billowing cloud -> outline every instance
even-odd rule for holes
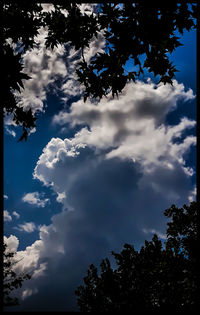
[[[30,76],[32,78],[28,80],[23,80],[24,88],[19,92],[15,91],[15,96],[18,102],[18,106],[22,107],[26,110],[31,109],[33,113],[44,112],[45,110],[45,103],[49,86],[55,82],[58,78],[60,79],[64,78],[67,74],[67,70],[63,59],[65,51],[65,47],[63,45],[59,45],[53,49],[45,47],[45,37],[47,37],[48,31],[48,27],[41,27],[38,31],[38,35],[34,37],[35,45],[32,49],[28,49],[22,56],[24,67],[23,72]],[[16,134],[15,131],[10,128],[10,124],[16,127],[12,120],[12,115],[8,115],[4,120],[6,131],[9,135],[10,134],[15,137]],[[53,5],[43,4],[44,11],[50,11],[54,9]],[[9,43],[12,48],[12,43],[9,39]]]
[[[174,138],[180,138],[183,131],[187,128],[194,127],[196,121],[191,121],[186,118],[182,118],[181,122],[175,126],[167,126],[163,123],[167,113],[173,110],[176,106],[179,100],[187,101],[195,98],[191,90],[185,92],[183,84],[178,84],[175,80],[172,85],[156,85],[152,83],[145,84],[139,81],[135,84],[128,84],[118,100],[110,98],[101,100],[99,104],[95,106],[89,101],[85,103],[81,100],[72,104],[69,111],[63,110],[59,114],[54,116],[53,123],[61,125],[70,124],[72,127],[76,125],[83,125],[88,126],[83,128],[68,142],[67,146],[74,148],[78,145],[85,145],[97,149],[108,149],[107,158],[118,157],[122,159],[128,158],[140,161],[146,167],[150,164],[159,163],[164,164],[166,159],[170,160],[168,155],[162,162],[158,160],[167,153],[172,158],[176,155],[180,156],[184,150],[193,143],[195,143],[195,137],[188,138],[181,146],[171,145]]]
[[[47,96],[47,87],[56,80],[56,78],[60,77],[62,78],[66,76],[67,72],[65,64],[62,58],[65,50],[64,46],[59,45],[52,50],[45,47],[45,37],[47,36],[48,32],[47,28],[42,27],[39,29],[39,33],[35,39],[37,46],[30,50],[27,50],[23,56],[24,68],[24,72],[28,74],[32,78],[24,81],[24,90],[21,91],[21,93],[15,92],[18,99],[18,105],[23,107],[25,110],[32,109],[33,113],[38,112],[44,111],[44,102]]]
[[[26,222],[23,224],[19,224],[18,227],[15,228],[18,229],[20,231],[30,233],[34,232],[36,229],[36,225],[32,222]]]
[[[44,113],[47,106],[47,95],[50,89],[54,90],[56,96],[59,92],[60,100],[65,106],[69,100],[75,96],[80,97],[83,92],[83,87],[77,79],[76,71],[78,64],[82,59],[81,50],[76,51],[66,43],[65,45],[60,45],[60,44],[52,49],[45,46],[45,39],[48,34],[48,27],[41,27],[38,31],[39,34],[35,37],[35,46],[31,49],[28,50],[22,55],[24,66],[23,72],[32,78],[28,80],[23,80],[24,88],[20,92],[16,91],[15,96],[19,106],[27,110],[31,108],[33,114]],[[97,38],[93,37],[88,47],[84,48],[84,58],[88,63],[97,52],[104,52],[105,40],[101,32],[98,32]],[[14,129],[18,126],[13,121],[13,114],[5,117],[4,121],[5,131],[7,134],[16,137],[16,133]],[[82,13],[91,14],[95,11],[96,4],[79,4]],[[53,4],[42,4],[43,10],[47,12],[54,11],[55,9]],[[37,128],[32,128],[29,133],[30,134],[35,132]],[[64,15],[68,14],[66,10],[61,10]],[[9,42],[12,48],[11,40]]]
[[[76,51],[72,48],[68,48],[68,55],[66,60],[67,64],[67,75],[63,81],[62,85],[61,90],[63,94],[62,101],[66,102],[72,98],[72,97],[81,95],[82,94],[84,89],[82,85],[79,83],[78,78],[76,74],[76,71],[78,64],[81,60],[81,52],[80,50]],[[93,56],[95,56],[97,52],[101,52],[101,54],[104,50],[105,44],[105,40],[101,32],[98,32],[98,36],[93,38],[90,43],[88,47],[84,49],[84,57],[87,63],[88,62],[89,62]]]
[[[22,200],[25,202],[31,204],[29,205],[33,205],[37,207],[45,207],[48,202],[49,204],[49,200],[48,198],[44,198],[44,194],[43,193],[35,192],[31,192],[33,193],[28,193],[23,196]]]
[[[8,222],[12,221],[12,217],[11,216],[7,210],[4,210],[3,214],[4,218],[5,223],[6,222]]]
[[[34,170],[34,178],[38,179],[43,183],[50,186],[59,195],[65,193],[66,197],[59,200],[63,203],[63,209],[76,210],[81,199],[80,186],[88,197],[90,191],[94,191],[94,195],[99,193],[97,186],[106,186],[102,179],[109,166],[114,170],[116,164],[119,169],[124,165],[130,169],[129,174],[134,173],[133,177],[136,187],[128,186],[127,190],[132,189],[129,198],[136,206],[138,211],[149,206],[149,202],[155,203],[157,198],[165,203],[173,202],[179,204],[185,195],[186,201],[190,193],[193,170],[186,165],[185,155],[196,142],[196,137],[185,134],[186,129],[195,127],[195,122],[183,116],[177,125],[166,125],[165,120],[167,113],[175,109],[179,100],[186,101],[195,98],[191,90],[185,91],[183,85],[174,81],[173,86],[160,84],[156,86],[150,82],[146,84],[142,82],[128,85],[121,96],[117,99],[102,100],[98,105],[80,101],[73,103],[69,111],[62,112],[54,117],[54,122],[63,125],[68,123],[73,127],[77,125],[83,126],[81,130],[69,139],[52,138],[43,151]],[[151,226],[152,218],[145,214]],[[97,207],[96,202],[91,200],[92,207]],[[118,199],[116,195],[111,195],[113,200]],[[112,192],[112,187],[107,189]],[[155,225],[150,228],[155,230]],[[85,185],[81,186],[85,179]],[[111,178],[115,177],[113,172]]]
[[[187,165],[187,153],[195,142],[195,136],[187,135],[186,130],[195,126],[195,122],[183,117],[174,125],[166,124],[166,114],[175,109],[178,100],[187,101],[194,98],[192,91],[185,91],[183,86],[175,81],[173,87],[160,85],[156,87],[151,83],[145,84],[139,81],[135,86],[130,84],[118,99],[102,100],[97,106],[88,102],[84,104],[80,101],[73,104],[67,113],[62,112],[54,118],[54,122],[63,125],[68,124],[68,127],[81,126],[80,130],[71,138],[62,139],[58,138],[52,138],[43,150],[34,171],[34,178],[38,179],[45,185],[49,186],[57,195],[57,201],[63,203],[63,211],[53,216],[49,225],[43,225],[39,227],[39,239],[22,251],[16,252],[19,262],[16,266],[16,270],[32,273],[32,281],[24,283],[24,288],[17,293],[24,298],[21,310],[45,310],[66,311],[77,310],[76,299],[74,291],[81,282],[86,273],[88,266],[92,263],[98,265],[102,259],[109,256],[111,250],[120,251],[124,243],[130,243],[139,249],[145,239],[150,239],[155,232],[160,238],[165,239],[166,219],[162,213],[173,203],[180,207],[187,202],[193,188],[192,180],[193,172]],[[143,106],[142,99],[146,102],[147,108]]]
[[[195,127],[195,121],[182,117],[175,125],[169,125],[166,120],[166,115],[175,109],[179,101],[185,102],[194,99],[192,90],[185,91],[184,85],[174,81],[173,86],[136,81],[136,84],[128,84],[118,99],[104,98],[96,106],[88,100],[85,104],[82,100],[72,103],[69,109],[65,108],[53,118],[53,123],[61,127],[63,132],[67,129],[73,132],[73,128],[78,126],[79,130],[70,138],[52,138],[44,148],[34,170],[34,178],[39,180],[43,184],[50,187],[56,196],[56,201],[63,205],[62,212],[51,217],[51,224],[37,227],[34,222],[26,222],[18,225],[17,229],[27,233],[39,230],[39,238],[23,250],[18,250],[14,268],[16,272],[27,272],[31,274],[31,281],[25,281],[22,288],[16,292],[21,300],[16,311],[66,311],[77,310],[76,299],[74,291],[81,283],[91,262],[99,266],[101,259],[109,256],[111,250],[120,251],[124,243],[131,243],[138,249],[146,238],[150,239],[155,232],[161,239],[165,239],[166,221],[162,212],[173,203],[180,206],[194,198],[195,193],[191,179],[195,171],[187,166],[187,154],[196,142],[196,137],[187,134],[188,129]],[[76,96],[80,96],[83,90],[76,78],[75,70],[81,57],[80,51],[76,52],[67,46],[59,46],[53,50],[45,48],[44,39],[47,34],[47,28],[41,28],[37,38],[38,46],[24,54],[25,71],[33,78],[25,82],[25,89],[18,97],[20,105],[27,109],[31,107],[34,112],[44,112],[48,89],[58,77],[61,83],[58,89],[62,93],[64,103]],[[98,51],[103,51],[105,43],[100,32],[98,39],[93,39],[89,48],[85,49],[84,54],[87,61]],[[37,192],[25,194],[23,201],[38,207],[44,207],[49,200]],[[4,237],[10,251],[16,251],[20,242],[15,235]],[[91,14],[96,5],[90,4],[81,4],[81,9]],[[42,4],[44,10],[49,11],[54,9],[52,4]],[[5,125],[9,127],[15,126],[9,115]],[[13,212],[16,219],[18,214]]]
[[[81,95],[83,88],[77,80],[76,69],[78,64],[81,60],[81,51],[76,51],[67,44],[63,45],[58,45],[52,49],[45,46],[45,39],[48,35],[48,27],[41,27],[38,31],[38,35],[34,38],[35,42],[35,46],[31,49],[29,49],[22,55],[24,66],[23,72],[32,78],[28,80],[23,80],[24,88],[20,92],[16,91],[15,96],[18,102],[18,106],[22,107],[26,110],[31,109],[33,113],[45,112],[47,94],[50,87],[53,87],[55,93],[60,92],[63,94],[62,100],[65,102],[74,96]],[[88,47],[84,49],[85,60],[89,61],[97,52],[102,52],[105,45],[105,41],[100,31],[97,38],[92,39]],[[16,126],[16,124],[11,123],[13,117],[8,116],[5,120],[5,127],[6,132],[14,137],[16,136],[15,131],[11,129],[10,125]],[[80,4],[81,12],[85,12],[89,15],[93,12],[96,5],[92,4]],[[42,4],[44,11],[49,12],[55,10],[54,5],[50,4]],[[66,15],[68,15],[66,9],[61,11]],[[57,84],[58,78],[61,83]]]
[[[55,115],[53,121],[57,124],[63,125],[68,123],[73,127],[77,125],[83,126],[81,130],[71,139],[52,139],[43,151],[35,171],[34,176],[47,184],[47,182],[51,183],[51,179],[47,180],[49,174],[59,160],[64,160],[68,156],[76,157],[80,152],[80,148],[89,147],[97,152],[106,151],[105,159],[120,158],[122,161],[128,159],[133,161],[139,163],[142,173],[149,177],[154,177],[153,173],[161,169],[169,173],[180,167],[189,176],[193,174],[192,169],[185,166],[184,156],[193,144],[194,146],[197,139],[193,136],[188,136],[183,139],[183,134],[186,129],[195,127],[196,122],[183,116],[177,125],[172,126],[165,124],[165,118],[168,113],[176,108],[178,100],[187,101],[195,98],[191,89],[185,92],[183,84],[179,84],[174,80],[173,86],[160,84],[157,86],[151,82],[147,84],[139,81],[135,84],[129,84],[117,100],[111,98],[102,101],[96,106],[89,101],[85,103],[81,100],[72,104],[69,111],[62,111],[57,115]],[[159,189],[160,183],[152,183],[155,189]]]
[[[7,251],[14,252],[18,251],[17,250],[19,245],[19,241],[17,237],[16,236],[11,234],[9,237],[4,236],[4,242],[7,246]]]

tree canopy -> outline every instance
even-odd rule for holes
[[[157,3],[143,2],[133,3],[129,2],[121,4],[111,3],[98,4],[93,14],[82,13],[77,3],[54,4],[55,10],[50,12],[43,11],[41,4],[22,1],[17,3],[9,2],[3,5],[2,23],[3,27],[2,37],[3,41],[3,64],[5,65],[3,73],[3,102],[4,114],[13,114],[14,123],[23,127],[23,134],[19,140],[27,139],[29,129],[34,127],[37,116],[31,109],[27,110],[20,106],[14,92],[20,92],[23,87],[23,81],[30,79],[23,71],[23,54],[37,45],[35,41],[39,28],[43,26],[48,28],[48,35],[46,39],[46,47],[52,48],[58,44],[69,45],[82,52],[82,59],[76,70],[79,82],[84,86],[84,102],[89,98],[94,98],[98,100],[110,93],[114,96],[120,94],[128,81],[135,81],[144,70],[160,76],[160,82],[172,84],[172,79],[178,70],[169,60],[170,55],[181,43],[177,34],[181,35],[185,29],[189,31],[196,27],[197,9],[196,4],[192,4],[172,2],[161,2]],[[84,56],[84,48],[88,47],[93,37],[97,36],[100,31],[103,35],[106,43],[104,53],[97,53],[90,62],[86,62]],[[126,72],[126,65],[128,61],[138,67],[137,71]],[[67,10],[68,15],[63,15],[63,9]],[[142,64],[140,57],[146,56]]]
[[[22,286],[23,281],[26,280],[31,279],[31,275],[22,273],[17,275],[14,271],[13,268],[14,265],[13,258],[15,256],[15,252],[8,251],[7,246],[4,242],[3,247],[3,305],[7,307],[7,306],[11,306],[18,305],[19,303],[18,299],[16,297],[12,297],[11,294],[12,291]]]
[[[190,206],[184,205],[181,209],[173,205],[163,213],[167,218],[171,218],[171,221],[167,223],[166,238],[164,245],[155,233],[151,241],[146,241],[139,251],[135,250],[133,245],[125,244],[123,250],[119,253],[111,252],[117,264],[117,269],[113,270],[110,262],[108,258],[102,260],[100,273],[92,263],[85,278],[84,276],[84,285],[79,286],[75,293],[78,298],[78,305],[81,311],[89,312],[124,311],[176,311],[191,311],[195,310],[198,304],[197,289],[197,254],[198,250],[197,243],[197,202],[191,202]]]

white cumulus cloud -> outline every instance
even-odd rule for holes
[[[55,170],[60,168],[57,166],[68,161],[71,167],[72,163],[70,157],[75,158],[86,148],[93,150],[97,155],[101,153],[102,158],[110,159],[117,158],[124,160],[130,160],[139,164],[140,170],[146,178],[153,180],[151,184],[154,189],[162,191],[162,186],[159,178],[155,174],[159,169],[169,173],[176,172],[180,167],[187,176],[193,176],[193,170],[186,166],[184,157],[192,145],[196,144],[196,136],[183,136],[186,130],[195,126],[196,122],[183,116],[177,125],[166,125],[165,120],[167,113],[175,109],[179,100],[186,101],[194,99],[192,90],[185,91],[184,86],[176,81],[173,82],[173,86],[160,84],[157,86],[152,83],[144,83],[139,81],[135,84],[129,84],[117,100],[110,98],[101,100],[100,104],[94,105],[89,101],[85,103],[81,100],[72,104],[69,111],[62,111],[57,115],[55,115],[53,121],[57,124],[63,125],[67,123],[73,127],[77,125],[83,125],[82,129],[69,139],[53,138],[44,149],[40,157],[34,172],[34,177],[39,179],[45,184],[54,185],[54,179],[50,174],[55,174]],[[76,174],[68,172],[68,183]],[[63,189],[56,184],[56,193],[62,193],[57,189]],[[181,140],[179,142],[175,141],[177,139]],[[152,179],[156,178],[157,182]]]
[[[23,224],[19,224],[18,227],[15,228],[18,229],[20,231],[24,232],[31,233],[35,231],[37,229],[35,224],[32,222],[26,222]]]
[[[62,78],[66,76],[67,72],[65,64],[62,58],[65,50],[64,46],[59,45],[59,46],[54,48],[53,50],[45,47],[45,37],[47,36],[48,32],[47,28],[42,27],[39,29],[39,33],[35,39],[35,42],[39,45],[27,51],[23,56],[24,68],[24,72],[32,78],[28,80],[24,80],[24,90],[21,91],[21,93],[15,92],[18,100],[18,105],[23,107],[25,110],[32,109],[33,113],[38,112],[44,112],[44,102],[47,96],[47,87],[56,80],[56,78],[60,77]]]
[[[64,46],[60,44],[53,48],[46,48],[45,43],[48,32],[48,27],[41,27],[38,31],[39,34],[35,37],[35,45],[32,49],[28,49],[22,56],[24,67],[23,72],[32,78],[28,80],[23,80],[24,88],[20,92],[16,91],[15,96],[18,102],[18,106],[22,107],[26,110],[31,109],[33,113],[40,113],[45,111],[47,96],[50,87],[53,87],[55,93],[62,92],[64,97],[62,99],[65,103],[71,97],[79,95],[83,92],[83,88],[77,80],[76,69],[78,64],[81,60],[81,50],[76,51],[66,43]],[[85,60],[89,61],[97,52],[102,52],[105,45],[105,41],[100,31],[97,38],[93,37],[88,47],[84,49]],[[16,132],[9,127],[17,125],[12,122],[12,115],[10,115],[4,119],[6,132],[14,137],[16,136]],[[86,12],[90,15],[93,12],[96,5],[92,4],[80,4],[81,13]],[[42,4],[44,12],[55,10],[54,5],[50,4]],[[61,83],[60,88],[57,84],[57,79],[59,79]],[[66,9],[61,11],[66,15],[68,15]],[[35,128],[31,132],[35,132]]]
[[[4,236],[4,242],[7,246],[7,251],[14,252],[18,251],[17,250],[19,245],[19,241],[17,237],[16,236],[11,234],[9,237]]]
[[[22,200],[27,203],[28,203],[37,207],[45,207],[48,202],[49,204],[49,200],[48,198],[44,198],[44,194],[43,193],[35,192],[31,192],[33,193],[28,193],[23,196]]]

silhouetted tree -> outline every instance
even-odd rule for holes
[[[164,246],[155,233],[151,241],[146,241],[139,251],[135,250],[133,245],[126,244],[120,254],[112,252],[117,264],[117,269],[113,270],[108,259],[102,260],[100,274],[95,266],[91,264],[86,277],[84,277],[84,285],[82,285],[74,292],[78,297],[78,305],[81,311],[91,312],[122,311],[174,311],[193,311],[197,305],[198,301],[197,292],[197,254],[198,250],[197,243],[197,202],[192,202],[189,207],[185,205],[181,208],[177,208],[174,204],[168,209],[164,213],[166,217],[171,218],[166,233],[167,238]]]
[[[3,67],[2,78],[3,76],[2,85],[2,102],[4,111],[3,114],[13,114],[13,121],[18,125],[22,126],[23,130],[23,134],[20,140],[27,139],[28,129],[35,127],[36,116],[35,118],[30,108],[27,112],[16,103],[18,103],[14,93],[16,91],[20,92],[22,87],[24,88],[22,80],[27,80],[31,78],[23,72],[22,54],[26,52],[27,49],[33,48],[36,44],[34,38],[38,33],[38,28],[42,25],[41,16],[42,9],[41,5],[25,1],[21,1],[16,3],[12,2],[3,5],[2,20],[2,63]],[[13,47],[10,46],[8,41],[12,41]],[[17,47],[13,48],[16,43]]]
[[[56,11],[44,12],[41,5],[27,1],[22,1],[15,3],[7,2],[3,6],[3,37],[3,62],[5,66],[3,74],[3,105],[6,114],[13,113],[13,118],[15,122],[23,127],[23,134],[20,140],[27,139],[28,129],[34,127],[36,118],[30,109],[26,111],[17,105],[17,101],[13,93],[16,89],[19,93],[24,81],[30,79],[23,71],[22,56],[27,50],[36,46],[34,38],[38,33],[39,26],[47,26],[49,31],[46,40],[46,46],[52,48],[59,44],[66,44],[82,52],[82,59],[76,70],[79,82],[85,86],[84,101],[88,98],[100,99],[111,92],[113,97],[121,92],[129,80],[133,81],[146,69],[155,75],[160,75],[160,82],[172,84],[172,79],[177,70],[168,57],[178,46],[182,45],[177,34],[182,34],[185,29],[189,31],[196,27],[195,21],[197,17],[197,4],[192,4],[172,2],[142,2],[135,3],[127,2],[120,5],[110,3],[98,4],[95,13],[90,15],[83,14],[76,3],[54,4]],[[103,34],[106,44],[104,53],[97,53],[88,64],[85,60],[84,55],[84,48],[88,46],[94,36],[97,37],[99,30]],[[139,67],[137,71],[127,72],[125,68],[128,61]],[[15,52],[8,43],[8,39],[12,39],[12,43],[17,44]],[[67,16],[63,14],[62,9],[69,11]],[[141,55],[145,56],[143,65],[140,59]]]
[[[31,279],[31,277],[29,274],[25,274],[21,273],[22,274],[17,274],[13,271],[13,267],[15,263],[13,262],[13,258],[15,254],[15,252],[11,252],[7,250],[7,246],[4,242],[3,247],[3,305],[7,307],[7,306],[11,306],[18,305],[19,303],[18,299],[15,297],[11,297],[10,295],[13,290],[18,288],[22,286],[23,281],[26,280]]]

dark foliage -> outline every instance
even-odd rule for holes
[[[22,81],[30,78],[23,73],[22,54],[28,49],[33,48],[36,44],[34,40],[40,26],[47,26],[49,30],[45,45],[52,48],[59,44],[67,44],[82,52],[82,60],[76,70],[79,82],[85,86],[84,101],[89,97],[99,100],[110,92],[114,96],[119,94],[130,80],[134,81],[146,69],[155,75],[160,75],[160,82],[172,84],[172,80],[177,70],[169,60],[169,55],[181,44],[177,33],[182,34],[185,29],[189,31],[196,27],[197,9],[196,5],[192,3],[190,11],[188,3],[166,2],[153,3],[143,2],[134,3],[129,2],[122,4],[120,8],[117,4],[107,3],[99,4],[95,14],[90,15],[82,14],[76,3],[55,4],[55,11],[49,12],[43,12],[40,4],[36,4],[26,1],[21,1],[17,3],[9,2],[3,6],[3,62],[5,69],[3,76],[3,108],[7,114],[13,113],[15,122],[23,127],[24,132],[20,140],[27,138],[29,128],[34,127],[36,118],[30,111],[27,115],[23,108],[18,107],[16,97],[12,94],[15,90],[19,91],[24,86]],[[106,42],[105,52],[95,56],[90,63],[85,62],[83,51],[89,44],[94,36],[98,36],[98,31],[102,31]],[[128,72],[124,69],[128,60],[138,67],[137,71]],[[18,46],[14,53],[6,41],[9,37]],[[67,17],[62,13],[61,9],[66,9],[69,13]],[[141,54],[146,57],[142,65],[140,59]]]
[[[12,93],[16,91],[20,92],[22,87],[24,88],[22,80],[27,80],[31,78],[27,74],[23,73],[22,54],[26,52],[26,50],[34,47],[35,43],[34,38],[38,33],[38,28],[42,25],[41,14],[42,7],[40,5],[25,1],[23,1],[16,3],[8,3],[3,5],[2,24],[2,55],[3,73],[2,101],[4,114],[13,114],[13,121],[18,125],[22,126],[23,130],[23,133],[19,141],[23,139],[27,140],[28,129],[35,127],[35,122],[36,118],[30,109],[27,113],[23,108],[18,106],[16,96]],[[10,47],[10,46],[6,40],[11,39],[13,44],[18,45],[15,49]]]
[[[11,306],[18,305],[19,303],[18,299],[13,297],[11,297],[10,293],[14,290],[22,286],[23,281],[26,280],[30,279],[32,277],[28,274],[23,274],[17,275],[13,270],[14,263],[13,263],[12,259],[15,254],[14,252],[8,252],[7,250],[7,246],[4,242],[3,247],[3,305],[7,307],[7,306]]]
[[[118,266],[117,269],[113,270],[108,259],[102,260],[100,274],[95,266],[91,264],[86,277],[84,277],[84,285],[82,285],[74,292],[78,297],[78,305],[81,311],[90,312],[125,311],[129,312],[138,311],[160,311],[174,311],[172,312],[186,311],[190,312],[195,310],[198,302],[197,291],[197,254],[198,250],[197,245],[197,202],[192,202],[189,207],[185,205],[179,209],[173,205],[164,212],[165,216],[171,219],[166,232],[167,238],[164,246],[155,233],[151,241],[146,241],[139,251],[136,251],[132,245],[126,244],[120,254],[112,252]]]

